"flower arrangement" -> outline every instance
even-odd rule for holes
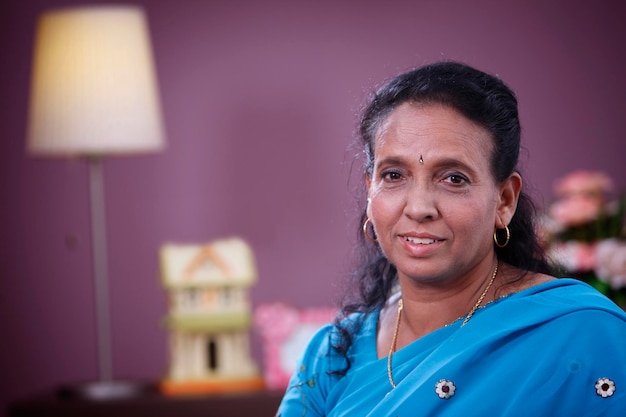
[[[585,281],[606,295],[623,308],[626,308],[626,228],[625,215],[626,197],[614,198],[614,183],[604,172],[582,171],[573,172],[557,180],[554,186],[556,199],[549,207],[543,218],[540,234],[545,245],[550,259],[561,274]]]

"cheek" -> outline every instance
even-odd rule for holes
[[[458,231],[460,230],[478,240],[486,239],[486,235],[490,238],[495,222],[495,211],[494,207],[477,204],[465,204],[457,204],[453,206],[449,206],[450,210],[446,212],[442,212],[442,217],[448,219],[448,223],[452,223]]]
[[[380,227],[383,227],[396,219],[401,215],[403,208],[402,199],[390,194],[380,193],[375,193],[370,196],[367,211],[368,216],[374,223]]]

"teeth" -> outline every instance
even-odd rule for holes
[[[412,243],[421,244],[431,244],[436,242],[436,240],[435,239],[419,238],[409,237],[405,237],[405,240]]]

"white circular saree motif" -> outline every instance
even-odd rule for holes
[[[440,399],[448,399],[452,397],[455,393],[456,389],[455,385],[451,380],[442,379],[435,385],[435,390]]]
[[[615,382],[608,378],[599,378],[595,385],[597,395],[601,396],[603,398],[611,397],[614,393],[616,389]]]

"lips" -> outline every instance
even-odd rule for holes
[[[438,252],[446,240],[438,236],[425,233],[408,233],[404,234],[399,234],[398,237],[404,250],[410,257],[417,258],[421,258],[431,256]]]
[[[408,242],[416,244],[420,244],[427,245],[435,243],[442,240],[438,239],[430,238],[422,238],[406,236],[403,236],[403,239]]]
[[[446,240],[438,236],[427,233],[422,233],[408,232],[410,233],[399,234],[399,237],[408,243],[424,245],[428,245]]]

